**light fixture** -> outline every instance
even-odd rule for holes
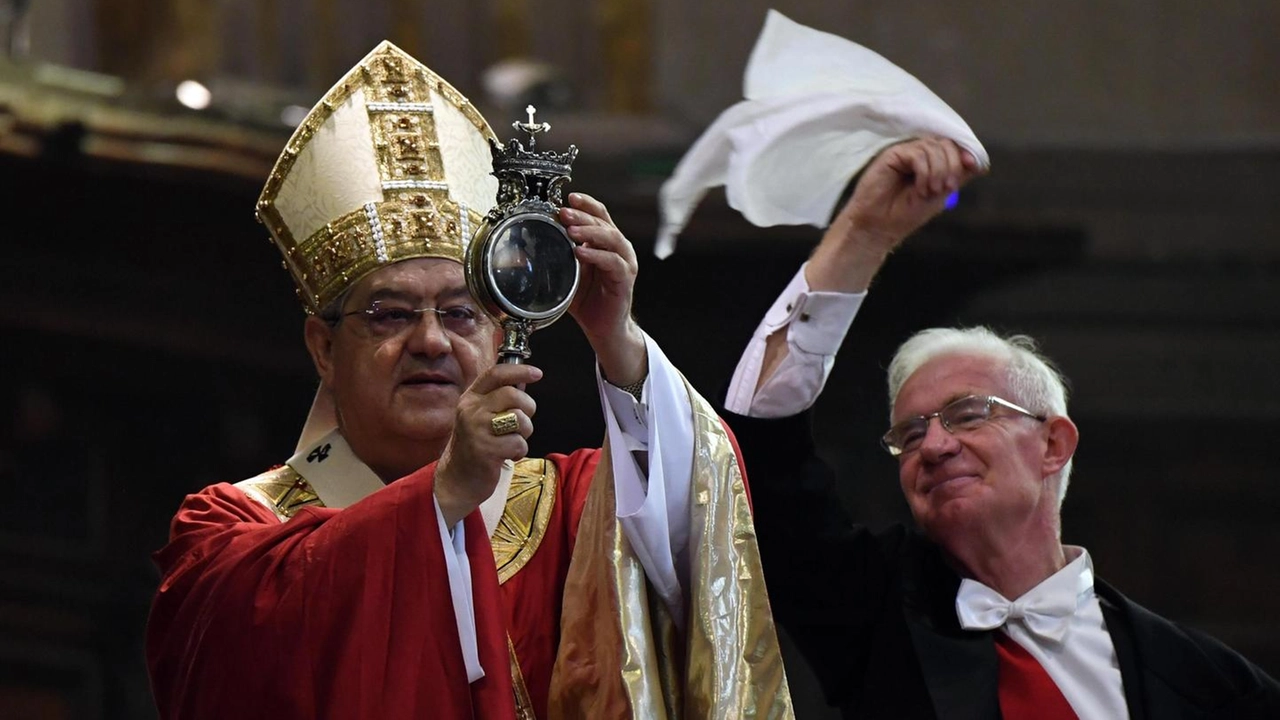
[[[183,106],[196,110],[203,110],[209,107],[212,97],[211,91],[205,86],[196,80],[183,80],[176,88],[176,98]]]

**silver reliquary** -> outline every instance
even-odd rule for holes
[[[528,134],[528,149],[517,139],[511,139],[504,147],[490,141],[493,157],[493,172],[499,182],[496,206],[490,211],[472,239],[464,266],[469,290],[479,303],[504,328],[504,340],[499,352],[499,363],[521,363],[530,356],[529,334],[556,321],[568,308],[578,287],[579,263],[565,228],[557,219],[563,203],[564,186],[570,181],[571,166],[579,150],[571,145],[566,152],[536,152],[537,135],[549,131],[549,123],[534,123],[535,109],[530,105],[528,122],[513,122],[513,128]]]

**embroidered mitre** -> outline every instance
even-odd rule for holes
[[[477,109],[445,80],[391,43],[383,41],[330,89],[300,124],[277,161],[257,203],[257,214],[281,251],[307,313],[316,314],[372,270],[400,261],[423,256],[462,260],[471,235],[495,201],[498,184],[493,174],[489,140],[497,138]]]

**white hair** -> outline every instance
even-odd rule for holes
[[[931,328],[916,333],[900,346],[889,365],[888,374],[889,405],[891,414],[900,389],[914,373],[932,359],[946,355],[985,356],[1006,364],[1008,386],[1013,396],[1007,399],[1037,414],[1052,416],[1067,416],[1067,393],[1066,380],[1050,359],[1041,354],[1034,339],[1022,334],[1003,337],[986,327],[979,326],[968,328]],[[1060,508],[1067,490],[1073,460],[1069,460],[1054,476],[1058,486],[1058,504]]]

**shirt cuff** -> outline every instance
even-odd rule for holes
[[[647,405],[642,401],[637,401],[632,394],[604,380],[597,364],[597,377],[599,388],[608,410],[617,421],[628,451],[646,451],[648,447]],[[642,398],[647,401],[650,381],[646,378],[641,394]]]
[[[814,355],[836,355],[867,293],[861,293],[809,292],[798,294],[793,303],[794,308],[789,319],[788,334],[789,349],[798,349]]]
[[[838,351],[867,293],[814,292],[810,290],[804,275],[806,262],[766,313],[746,349],[731,380],[725,401],[725,408],[740,415],[774,417],[811,406],[824,384]],[[787,334],[787,354],[773,374],[757,392],[768,337],[785,327]]]

